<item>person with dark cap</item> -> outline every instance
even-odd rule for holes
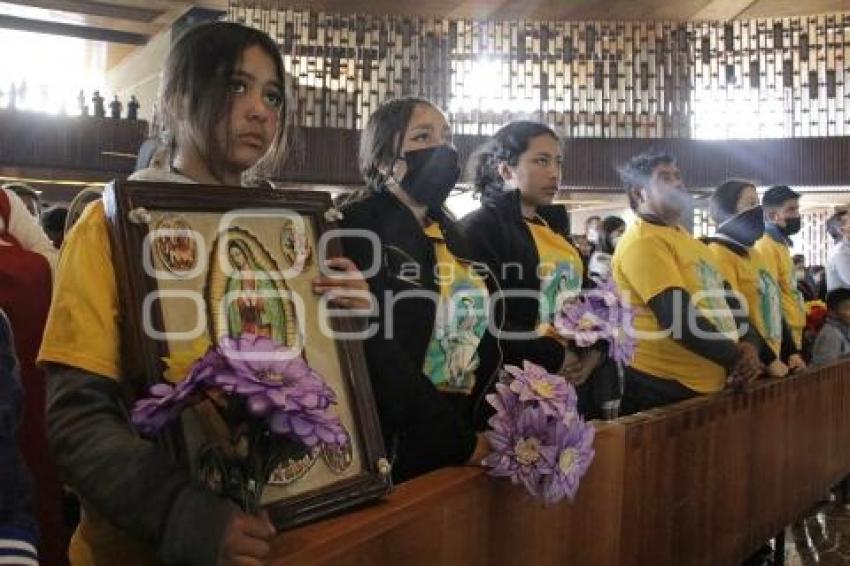
[[[632,159],[619,170],[630,205],[638,217],[617,243],[612,263],[613,276],[618,288],[634,308],[637,343],[634,359],[626,369],[623,398],[621,404],[622,414],[629,414],[701,395],[719,392],[729,383],[747,382],[757,378],[763,370],[756,347],[740,338],[734,316],[727,302],[723,280],[707,247],[689,233],[681,223],[683,216],[692,206],[692,197],[685,187],[675,159],[667,154],[643,153]]]
[[[742,315],[738,319],[740,333],[758,348],[760,360],[767,368],[768,374],[774,377],[783,377],[788,374],[788,368],[780,359],[783,330],[783,324],[779,285],[760,253],[752,247],[764,234],[765,222],[756,187],[750,182],[738,180],[728,180],[719,186],[711,196],[709,208],[710,215],[717,227],[714,235],[707,239],[708,245],[725,280],[733,293],[729,300],[739,303],[732,307]]]
[[[800,232],[801,222],[799,206],[800,194],[784,185],[776,185],[764,193],[762,200],[766,223],[764,236],[756,242],[754,248],[761,254],[780,286],[783,318],[791,330],[791,339],[782,343],[782,356],[792,372],[806,367],[802,354],[802,341],[806,318],[802,296],[797,287],[790,248],[793,244],[789,237]]]

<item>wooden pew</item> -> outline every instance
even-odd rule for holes
[[[274,564],[382,565],[488,564],[665,565],[736,565],[788,524],[804,516],[850,469],[850,362],[811,370],[786,379],[760,382],[739,393],[724,393],[597,425],[596,459],[584,479],[576,502],[547,507],[529,499],[521,488],[487,476],[482,470],[470,467],[441,470],[399,486],[384,502],[280,534],[274,542]]]

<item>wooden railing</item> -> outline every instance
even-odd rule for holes
[[[717,394],[598,425],[595,460],[583,481],[576,502],[546,507],[528,498],[522,490],[472,467],[440,470],[399,486],[386,500],[360,510],[280,534],[275,541],[275,564],[380,565],[635,565],[736,565],[788,524],[804,516],[850,469],[850,362],[811,370],[786,379],[760,382],[742,392]]]

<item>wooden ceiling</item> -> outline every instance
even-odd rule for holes
[[[227,0],[195,1],[160,0],[16,0],[12,1],[0,1],[0,28],[5,28],[129,44],[144,44],[150,37],[174,23],[193,9],[206,9],[225,10]]]
[[[335,13],[360,13],[384,15],[488,19],[546,20],[656,20],[669,21],[745,19],[763,17],[780,17],[850,11],[850,0],[368,0],[237,0],[245,5],[290,7]],[[0,1],[0,27],[130,44],[144,44],[150,37],[193,10],[227,10],[228,0],[24,0]]]

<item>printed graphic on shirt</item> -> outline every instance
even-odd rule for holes
[[[581,291],[582,279],[582,264],[581,257],[576,249],[559,234],[553,230],[540,218],[534,221],[528,221],[527,225],[531,233],[538,255],[539,261],[537,273],[540,283],[539,324],[552,323],[555,314],[568,302],[576,298]]]
[[[551,322],[554,318],[555,313],[560,311],[568,303],[577,299],[581,291],[582,278],[581,273],[572,262],[566,261],[555,263],[541,263],[540,267],[541,275],[541,295],[539,316],[541,322]]]
[[[737,338],[735,321],[725,300],[725,290],[722,277],[712,265],[703,260],[699,260],[696,265],[697,275],[701,285],[700,297],[696,305],[721,333]]]
[[[423,231],[434,244],[437,281],[440,294],[432,336],[428,346],[422,370],[437,388],[444,391],[459,393],[470,393],[475,383],[475,373],[480,364],[478,349],[479,344],[488,324],[488,295],[484,279],[467,264],[458,260],[448,249],[438,224],[434,222]]]
[[[764,337],[768,340],[775,341],[781,340],[782,315],[781,300],[781,291],[778,284],[768,271],[764,269],[759,269],[758,272],[759,279],[758,284],[760,304],[758,305],[759,311],[767,336]]]
[[[475,373],[480,363],[478,347],[487,325],[487,316],[488,312],[486,291],[473,285],[467,280],[453,282],[447,296],[442,294],[438,307],[433,334],[427,350],[423,371],[439,389],[451,391],[468,393],[472,390],[475,380]]]

